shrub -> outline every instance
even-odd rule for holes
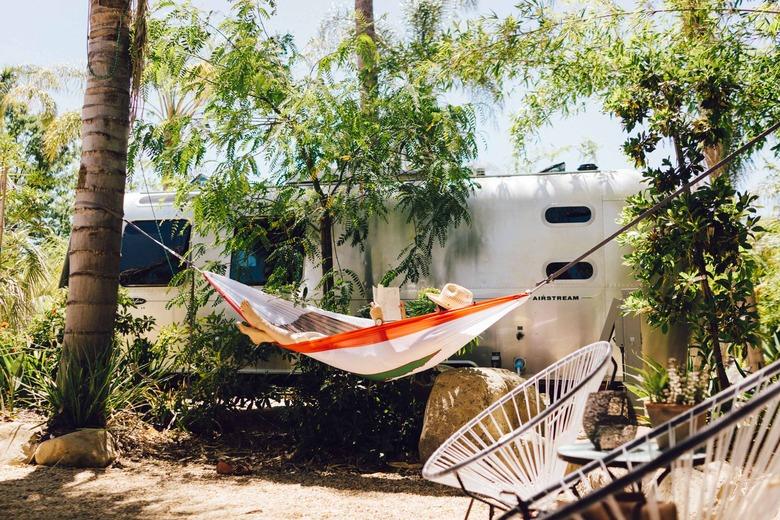
[[[289,353],[271,346],[257,347],[237,329],[234,321],[226,318],[220,313],[214,313],[193,321],[192,326],[177,324],[164,328],[154,346],[161,352],[167,352],[182,375],[175,392],[170,394],[165,413],[180,426],[198,430],[221,429],[221,420],[228,412],[270,406],[272,400],[281,399],[281,390],[266,377],[253,377],[239,371],[267,360],[274,351],[289,357]]]
[[[422,418],[427,396],[420,394],[412,377],[390,382],[373,382],[323,364],[307,357],[301,357],[297,367],[301,371],[300,382],[293,391],[287,407],[287,425],[297,445],[298,455],[315,457],[322,454],[345,457],[357,461],[372,463],[415,456],[417,443],[422,426]]]
[[[766,224],[766,231],[760,234],[754,245],[759,267],[756,288],[757,304],[762,330],[766,338],[764,352],[765,357],[770,362],[780,358],[780,220],[776,219]]]
[[[25,370],[26,358],[23,352],[18,347],[19,342],[17,337],[7,327],[0,328],[0,412],[11,413],[14,408],[15,401],[21,388]]]
[[[54,428],[67,429],[88,426],[100,426],[107,419],[121,411],[134,410],[149,418],[158,409],[162,394],[161,385],[171,375],[172,367],[165,357],[154,352],[151,344],[145,336],[155,324],[151,317],[133,317],[130,310],[134,308],[133,301],[120,291],[116,320],[114,347],[105,359],[98,358],[91,367],[68,364],[67,373],[60,373],[65,316],[66,291],[61,290],[42,312],[33,319],[27,330],[17,336],[12,346],[4,345],[1,364],[8,366],[9,360],[15,361],[20,367],[16,381],[16,402],[60,418]]]

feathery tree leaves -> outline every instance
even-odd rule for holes
[[[470,106],[444,104],[441,96],[446,85],[434,74],[420,67],[420,55],[427,52],[417,36],[399,40],[380,33],[375,41],[364,34],[353,33],[301,75],[298,71],[305,66],[289,35],[270,34],[264,24],[269,13],[264,2],[242,0],[234,3],[232,13],[219,24],[189,7],[163,6],[169,13],[150,22],[149,88],[161,84],[160,71],[189,99],[204,100],[197,113],[159,122],[145,120],[137,122],[133,146],[134,162],[146,156],[161,176],[185,178],[213,156],[212,173],[194,202],[197,225],[224,238],[228,247],[265,238],[267,230],[247,223],[268,220],[273,228],[304,229],[305,237],[295,236],[298,248],[321,264],[324,305],[332,307],[349,302],[339,287],[355,286],[349,273],[341,272],[333,258],[336,243],[360,247],[366,240],[370,222],[392,211],[402,211],[417,231],[414,240],[399,255],[399,273],[413,281],[426,272],[432,244],[445,240],[448,228],[467,220],[466,199],[473,187],[467,162],[476,156],[475,117]],[[355,56],[378,78],[372,94],[361,101],[362,87]],[[431,15],[414,27],[429,45],[434,45],[439,31],[437,18]]]
[[[450,36],[440,58],[453,65],[463,81],[499,89],[513,81],[525,87],[513,129],[519,148],[527,137],[559,115],[569,115],[597,100],[604,112],[618,117],[627,136],[623,151],[642,169],[648,188],[628,201],[627,216],[634,217],[726,155],[734,146],[780,118],[780,106],[776,99],[780,83],[779,10],[772,4],[747,5],[695,0],[656,2],[629,7],[613,2],[596,2],[564,11],[545,1],[531,0],[518,4],[518,14],[504,19],[483,19]],[[623,239],[634,251],[625,258],[642,286],[627,302],[629,309],[642,312],[651,324],[665,328],[676,322],[692,325],[691,343],[716,370],[720,387],[728,385],[720,348],[726,344],[735,356],[758,344],[758,316],[752,302],[755,264],[749,251],[754,234],[759,231],[753,195],[736,193],[728,176],[721,173],[709,183],[695,188],[643,223]],[[734,174],[746,156],[728,167]],[[673,158],[662,158],[670,150]]]

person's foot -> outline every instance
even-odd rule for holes
[[[243,334],[247,335],[254,344],[258,345],[262,343],[276,343],[276,341],[263,331],[242,322],[236,322],[239,329]]]

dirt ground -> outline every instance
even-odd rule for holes
[[[101,470],[30,466],[22,467],[0,466],[0,511],[8,519],[125,519],[138,518],[171,519],[190,518],[199,519],[266,518],[270,519],[341,518],[392,518],[396,519],[462,518],[469,501],[445,488],[428,483],[418,476],[383,473],[364,474],[340,470],[329,472],[262,472],[248,476],[219,476],[211,466],[144,460],[139,462],[122,462],[120,466]],[[487,513],[476,507],[472,514],[477,518],[485,518]]]
[[[252,442],[207,442],[191,439],[151,439],[137,432],[122,435],[136,445],[123,447],[121,459],[107,469],[78,469],[58,467],[0,465],[0,517],[14,520],[33,519],[182,519],[230,519],[234,518],[269,519],[347,518],[396,519],[462,518],[470,502],[456,490],[433,484],[421,479],[419,467],[397,468],[385,466],[378,470],[363,470],[347,465],[327,466],[295,463]],[[215,466],[218,459],[240,464],[252,470],[248,476],[218,475]],[[487,508],[477,504],[472,512],[475,518],[486,518]]]

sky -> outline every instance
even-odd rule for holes
[[[554,163],[564,160],[571,171],[583,162],[595,162],[602,170],[614,170],[632,167],[620,149],[625,138],[618,121],[592,107],[573,117],[554,120],[550,126],[541,130],[538,139],[527,147],[529,157],[537,159],[530,169],[516,160],[510,134],[511,116],[518,108],[519,96],[510,92],[503,106],[492,106],[489,115],[479,122],[480,151],[476,166],[485,167],[488,174],[531,173]],[[0,0],[0,65],[34,64],[43,66],[68,65],[84,68],[86,60],[87,0]],[[336,11],[351,9],[353,1],[295,0],[278,0],[276,13],[268,25],[276,32],[291,32],[299,49],[305,50],[310,41],[317,36],[323,21]],[[374,0],[375,16],[383,25],[401,31],[403,12],[400,1]],[[475,17],[493,13],[503,16],[513,12],[514,0],[480,0],[475,8],[456,14],[461,17]],[[81,103],[82,92],[68,92],[58,96],[59,110],[79,110]],[[743,183],[745,188],[758,189],[764,180],[763,161],[758,160],[754,172],[748,172]],[[203,9],[226,13],[228,4],[226,0],[193,0],[194,4]],[[585,142],[593,142],[597,146],[595,160],[581,155],[580,148]],[[455,93],[453,99],[468,100],[467,93]]]

